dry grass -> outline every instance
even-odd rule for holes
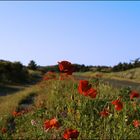
[[[101,72],[86,72],[82,73],[78,72],[80,73],[75,73],[75,75],[84,76],[94,77],[98,74],[101,74],[103,78],[116,79],[121,80],[125,80],[133,82],[137,82],[140,83],[140,68],[136,68],[134,69],[128,70],[120,72],[103,73]]]
[[[0,115],[1,117],[6,115],[6,116],[10,114],[8,113],[11,113],[18,105],[20,101],[28,96],[34,92],[37,92],[38,90],[37,86],[33,86],[29,87],[22,91],[17,92],[13,94],[5,96],[1,96],[0,99]]]

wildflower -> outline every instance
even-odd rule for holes
[[[50,120],[46,120],[44,123],[44,128],[47,129],[55,127],[58,128],[59,126],[59,124],[56,118],[54,118]]]
[[[74,67],[73,66],[70,62],[66,61],[62,61],[57,63],[60,64],[58,66],[60,71],[68,74],[68,75],[72,75],[73,71],[74,71]]]
[[[48,71],[47,74],[44,75],[43,79],[44,81],[54,79],[56,79],[56,74],[54,72],[50,71]]]
[[[118,111],[122,110],[123,106],[122,102],[118,99],[118,100],[113,101],[112,104],[115,105],[115,109]]]
[[[3,134],[7,132],[6,128],[3,127],[1,130],[1,131]]]
[[[97,94],[97,90],[93,88],[91,88],[91,84],[89,84],[87,80],[80,80],[79,82],[78,89],[79,93],[84,95],[85,96],[90,96],[91,98],[95,98]]]
[[[95,98],[97,94],[97,90],[93,88],[90,88],[87,92],[88,96],[92,97],[90,98]]]
[[[133,123],[134,127],[138,128],[140,125],[140,124],[139,120],[133,120]]]
[[[67,112],[65,111],[64,110],[61,114],[62,117],[66,118],[67,116]]]
[[[78,90],[80,94],[84,94],[86,97],[88,94],[87,90],[88,91],[89,91],[91,87],[91,83],[90,85],[87,80],[81,80],[79,81]]]
[[[109,111],[105,108],[106,109],[102,109],[104,110],[100,112],[100,115],[103,117],[107,117],[109,115]]]
[[[15,111],[13,111],[12,114],[15,118],[17,114],[17,112]]]
[[[35,120],[31,120],[31,124],[34,126],[38,125],[37,124]]]
[[[13,111],[12,114],[14,117],[22,115],[21,114],[21,112]]]
[[[128,122],[128,116],[125,116],[125,122]]]
[[[72,129],[69,129],[65,130],[65,131],[63,135],[64,140],[65,139],[76,138],[79,136],[79,132],[76,130]]]
[[[139,98],[140,96],[140,94],[138,92],[134,91],[133,90],[130,94],[130,99],[137,98]]]

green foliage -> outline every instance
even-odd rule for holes
[[[32,70],[36,70],[37,69],[37,65],[34,60],[31,60],[28,65],[28,68]]]
[[[120,89],[120,94],[118,95],[122,98],[123,98],[124,101],[126,101],[130,100],[130,93],[132,89],[129,87],[124,88]]]
[[[112,71],[116,72],[121,71],[122,71],[134,68],[140,67],[140,58],[138,58],[132,61],[133,62],[125,63],[127,62],[121,63],[121,62],[117,65],[115,65],[112,69]]]
[[[43,74],[49,71],[58,72],[59,72],[59,70],[58,65],[54,65],[50,66],[38,66],[38,70],[42,72]]]
[[[29,75],[27,69],[19,62],[12,62],[14,63],[7,61],[0,61],[0,82],[10,83],[14,82],[16,83],[20,82],[24,82],[28,81],[28,77]]]

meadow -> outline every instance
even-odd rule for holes
[[[81,79],[77,79],[73,74],[73,68],[71,63],[66,61],[64,63],[62,60],[59,64],[60,73],[50,72],[46,73],[43,77],[42,80],[37,83],[36,84],[16,92],[15,93],[0,97],[0,139],[80,139],[139,139],[140,135],[140,100],[139,102],[140,93],[129,87],[123,88],[116,88],[105,82],[100,75],[96,75],[92,76],[87,79],[82,79],[83,74],[78,74],[81,75]]]
[[[131,69],[119,72],[111,72],[107,73],[101,72],[94,72],[88,71],[90,72],[86,72],[82,73],[84,72],[79,73],[81,72],[74,73],[74,75],[79,76],[77,75],[82,76],[91,77],[89,78],[93,77],[93,78],[97,76],[104,78],[112,79],[121,80],[125,80],[127,81],[140,83],[140,68],[133,68]]]

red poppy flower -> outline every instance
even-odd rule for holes
[[[47,129],[55,127],[58,128],[59,126],[59,124],[56,118],[54,118],[50,120],[46,120],[44,123],[44,128]]]
[[[97,92],[97,90],[93,88],[90,88],[87,92],[88,96],[90,96],[92,98],[96,98]]]
[[[49,71],[44,75],[43,79],[44,81],[54,79],[56,79],[56,74],[54,72],[50,71]]]
[[[12,114],[14,117],[22,115],[22,113],[21,112],[13,111]]]
[[[89,89],[90,91],[91,86],[88,82],[87,80],[81,80],[79,81],[78,90],[80,94],[84,94],[86,97],[88,94]]]
[[[119,99],[114,101],[113,100],[112,104],[115,105],[115,109],[118,111],[122,110],[123,106],[123,104]]]
[[[139,98],[140,96],[140,94],[138,92],[134,91],[133,90],[130,94],[130,99],[137,98]]]
[[[133,124],[135,128],[136,126],[136,128],[140,126],[140,124],[139,120],[133,120]]]
[[[1,131],[3,134],[7,132],[6,128],[3,127],[1,130]]]
[[[79,132],[76,130],[71,129],[67,129],[67,131],[66,129],[63,135],[64,140],[65,139],[76,138],[79,136]]]
[[[74,67],[73,66],[70,62],[66,61],[62,61],[57,63],[60,64],[58,66],[60,71],[68,74],[68,75],[72,75],[73,71],[74,71]]]
[[[103,117],[107,117],[109,115],[109,111],[106,109],[102,109],[104,110],[100,112],[100,115]]]

